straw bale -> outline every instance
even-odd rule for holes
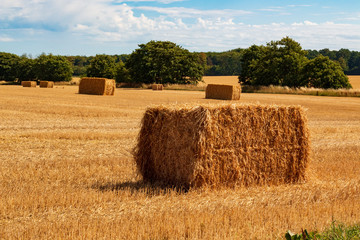
[[[115,80],[111,79],[101,78],[93,78],[85,77],[87,78],[82,78],[79,85],[79,93],[82,94],[105,95],[114,95],[115,87]]]
[[[54,82],[52,81],[40,81],[40,85],[39,83],[40,88],[53,88],[54,86]]]
[[[302,182],[306,179],[306,171],[309,160],[309,136],[306,117],[303,108],[296,106],[228,105],[186,106],[182,107],[170,106],[161,106],[148,108],[143,117],[137,145],[134,150],[134,158],[139,172],[145,181],[155,182],[159,181],[169,184],[187,187],[247,186],[256,185],[273,185]]]
[[[36,87],[37,86],[37,82],[35,81],[22,81],[21,83],[23,87]]]
[[[152,84],[152,90],[163,90],[163,85],[161,84]]]
[[[241,90],[241,86],[239,85],[230,85],[212,84],[208,84],[206,88],[206,97],[204,98],[211,99],[231,100],[239,100],[240,98]]]

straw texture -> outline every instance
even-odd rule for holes
[[[187,187],[273,185],[305,181],[307,167],[309,160],[309,135],[304,110],[298,106],[272,106],[250,105],[228,105],[181,107],[158,106],[147,109],[142,120],[142,126],[138,138],[138,143],[134,150],[134,158],[139,172],[145,181],[161,181],[167,184],[180,185]]]
[[[37,82],[35,81],[22,81],[21,83],[23,87],[36,87],[37,86]]]
[[[39,83],[40,88],[53,88],[54,86],[54,82],[52,81],[40,81],[40,85]]]
[[[241,93],[241,89],[240,85],[228,85],[212,84],[208,84],[206,88],[206,97],[204,98],[211,99],[231,100],[239,100],[240,98]]]
[[[87,78],[82,78],[79,85],[79,93],[82,94],[105,95],[114,95],[115,87],[115,80],[103,78],[91,78],[85,77]]]
[[[163,90],[163,85],[161,84],[152,84],[152,90]]]

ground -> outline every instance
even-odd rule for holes
[[[360,222],[360,111],[360,98],[306,96],[266,94],[242,94],[240,103],[281,104],[301,105],[306,109],[311,137],[311,162],[309,168],[310,179],[306,184],[229,189],[202,189],[183,192],[172,189],[162,189],[143,184],[137,173],[132,156],[132,150],[136,143],[142,116],[148,105],[183,103],[189,104],[218,103],[223,101],[204,99],[205,93],[198,91],[161,91],[126,89],[116,89],[115,96],[97,96],[77,94],[78,86],[57,86],[53,89],[25,88],[18,86],[0,86],[0,239],[37,239],[42,238],[89,239],[93,238],[110,239],[274,239],[283,237],[286,231],[300,232],[303,227],[309,230],[321,230],[329,226],[333,220],[351,225]]]

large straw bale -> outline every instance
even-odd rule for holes
[[[241,91],[241,86],[239,85],[230,85],[212,84],[208,84],[206,88],[206,98],[208,99],[212,99],[231,100],[238,100],[240,99]]]
[[[40,85],[39,83],[40,88],[53,88],[54,86],[54,82],[52,81],[40,81]]]
[[[37,82],[35,81],[22,81],[21,83],[23,87],[36,87],[37,86]]]
[[[105,95],[114,95],[115,87],[115,80],[111,79],[102,78],[98,78],[86,77],[87,78],[82,78],[79,85],[79,93],[82,94]]]
[[[163,85],[161,84],[152,84],[152,90],[163,90]]]
[[[161,106],[148,108],[143,117],[137,145],[134,150],[134,157],[139,172],[145,181],[155,182],[160,181],[168,184],[179,185],[187,187],[215,186],[234,186],[273,185],[302,182],[307,178],[305,174],[309,159],[309,136],[306,117],[303,108],[296,106],[228,105],[186,106],[182,107],[170,106]]]

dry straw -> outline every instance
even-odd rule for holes
[[[161,84],[152,84],[152,90],[163,90],[163,85]]]
[[[40,81],[40,85],[39,83],[40,88],[53,88],[54,86],[54,82],[52,81]]]
[[[115,87],[115,80],[103,78],[95,78],[85,77],[87,78],[82,78],[79,85],[79,93],[82,94],[105,95],[114,95]]]
[[[155,182],[159,181],[169,184],[187,187],[200,187],[268,185],[303,182],[306,177],[306,171],[309,160],[309,135],[304,110],[298,106],[229,105],[187,106],[182,107],[170,106],[161,106],[148,108],[143,117],[137,145],[134,150],[134,157],[139,172],[145,181]]]
[[[37,82],[35,81],[22,81],[21,83],[23,87],[36,87],[37,86]]]
[[[212,99],[231,100],[239,100],[240,98],[241,90],[241,86],[239,85],[228,85],[212,84],[208,84],[206,88],[206,98],[208,99]]]

